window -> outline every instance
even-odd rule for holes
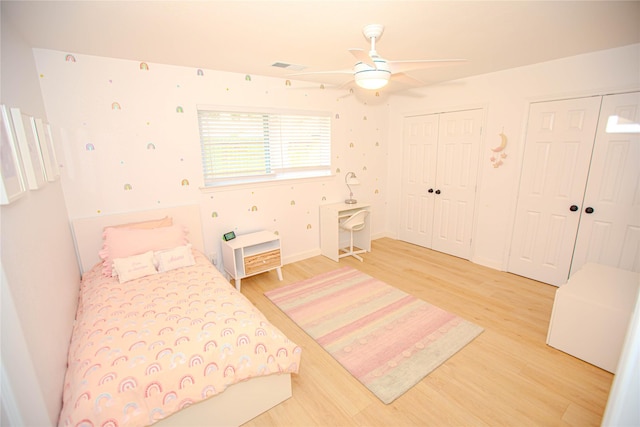
[[[199,108],[198,115],[205,188],[238,183],[262,182],[283,179],[324,176],[330,175],[331,121],[330,114],[235,111],[223,111]]]

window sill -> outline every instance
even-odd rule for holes
[[[225,191],[232,191],[250,188],[251,189],[263,187],[269,187],[287,185],[291,184],[292,182],[299,183],[303,183],[332,180],[336,175],[328,171],[327,175],[319,176],[302,176],[296,173],[296,176],[286,177],[279,177],[279,178],[267,181],[263,180],[259,181],[230,181],[213,186],[203,187],[199,188],[201,192],[206,193]]]

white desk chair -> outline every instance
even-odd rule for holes
[[[339,224],[341,228],[350,232],[350,247],[339,249],[345,253],[339,254],[339,259],[351,255],[362,262],[363,258],[357,255],[366,252],[366,249],[362,249],[354,250],[353,241],[354,232],[358,232],[366,227],[365,220],[370,211],[367,210],[360,210],[350,216]]]

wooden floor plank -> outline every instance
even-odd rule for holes
[[[363,263],[351,258],[342,258],[338,264],[321,255],[284,266],[282,282],[273,271],[242,280],[242,292],[279,328],[303,349],[300,374],[293,376],[293,397],[249,422],[245,426],[418,426],[427,425],[450,426],[537,426],[541,425],[578,426],[600,425],[613,375],[605,371],[546,345],[546,336],[556,288],[536,281],[474,264],[466,260],[384,237],[372,242],[372,252],[365,254]],[[344,266],[351,266],[432,304],[456,314],[485,328],[481,335],[390,405],[383,404],[263,295],[265,291],[296,282]]]

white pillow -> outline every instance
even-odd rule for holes
[[[164,272],[182,267],[190,266],[195,264],[195,260],[192,253],[191,244],[188,244],[183,246],[179,246],[168,250],[158,251],[154,253],[157,267],[159,272]]]
[[[122,283],[149,275],[156,274],[157,272],[154,262],[154,255],[153,251],[149,251],[142,254],[132,256],[124,258],[117,258],[113,260],[113,267],[119,278],[119,282]]]

